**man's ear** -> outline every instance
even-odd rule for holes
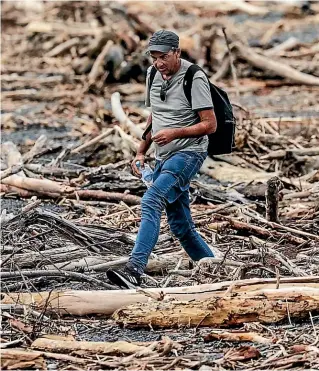
[[[175,51],[176,54],[179,59],[181,55],[181,49],[179,48],[178,47]]]

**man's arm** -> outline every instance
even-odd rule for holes
[[[217,128],[217,122],[215,114],[213,109],[206,109],[198,112],[200,118],[200,122],[196,124],[189,127],[176,128],[172,129],[166,129],[159,131],[156,135],[152,137],[152,140],[160,146],[166,145],[175,139],[180,138],[195,137],[199,137],[210,134],[215,132]]]
[[[210,134],[215,132],[217,128],[217,122],[215,114],[213,110],[211,109],[206,109],[208,110],[203,110],[198,112],[198,113],[200,117],[200,122],[194,125],[189,127],[179,128],[176,129],[176,138],[195,137],[199,137]]]

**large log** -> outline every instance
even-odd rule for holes
[[[319,287],[313,288],[304,286],[294,287],[287,287],[276,289],[264,289],[243,293],[232,293],[228,295],[215,295],[205,300],[171,301],[152,301],[144,304],[139,303],[120,309],[114,313],[113,317],[119,324],[131,327],[155,327],[168,328],[181,326],[205,326],[226,327],[251,322],[260,322],[266,324],[271,324],[280,322],[288,318],[300,318],[309,316],[309,312],[319,313]]]
[[[149,299],[146,295],[136,290],[84,291],[71,290],[67,291],[58,291],[34,293],[11,293],[9,294],[1,293],[1,304],[5,304],[14,303],[24,305],[32,305],[36,307],[40,310],[52,311],[64,315],[72,314],[77,315],[99,314],[110,315],[119,308],[136,303],[146,303]],[[227,281],[211,284],[204,284],[195,286],[146,289],[148,293],[160,296],[161,292],[167,297],[179,300],[205,300],[215,296],[219,296],[224,295],[227,289],[232,288],[232,292],[245,292],[263,289],[275,289],[277,284],[277,279],[264,279],[257,278],[235,281]],[[319,289],[319,276],[311,276],[307,277],[289,277],[280,279],[280,288],[292,287],[307,287]]]

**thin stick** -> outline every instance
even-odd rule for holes
[[[230,47],[230,43],[226,33],[226,29],[224,26],[222,29],[225,39],[229,55],[230,61],[231,70],[236,90],[236,95],[239,101],[240,96],[239,87],[236,69],[234,65],[234,60]]]

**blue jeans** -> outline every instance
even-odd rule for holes
[[[201,236],[197,233],[190,213],[189,196],[189,183],[199,170],[207,155],[206,153],[186,152],[178,152],[164,161],[156,161],[153,177],[153,184],[145,193],[141,202],[141,209],[142,213],[141,222],[137,237],[136,242],[127,266],[141,274],[143,273],[148,261],[149,256],[158,240],[160,229],[160,222],[162,211],[166,209],[167,218],[171,230],[178,239],[189,256],[195,261],[205,257],[214,257],[213,253]]]

